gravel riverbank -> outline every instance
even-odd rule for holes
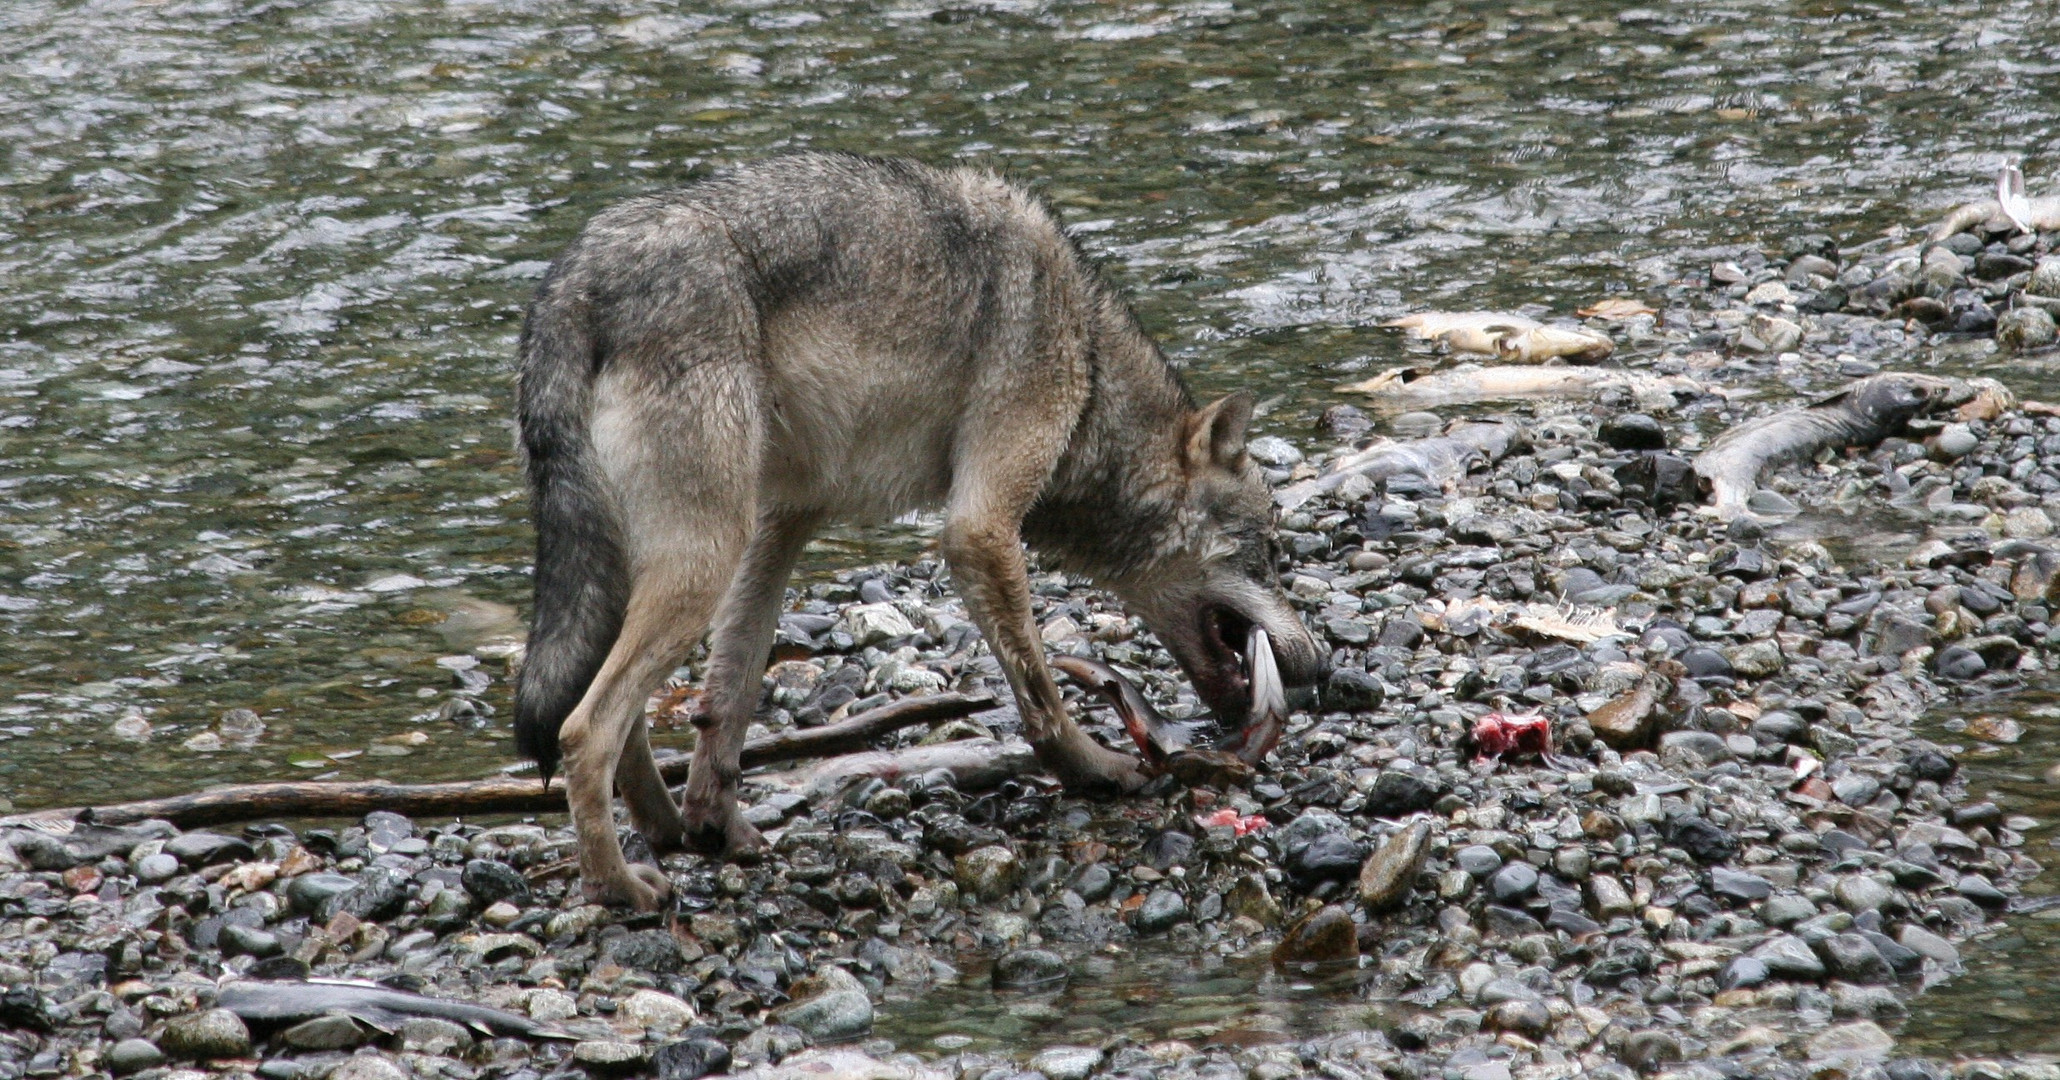
[[[1349,480],[1285,515],[1286,588],[1335,653],[1321,711],[1296,717],[1269,767],[1244,787],[1185,786],[1166,779],[1120,803],[1082,803],[1025,775],[991,791],[958,790],[947,773],[823,784],[754,781],[753,819],[775,836],[775,856],[753,866],[669,858],[678,904],[664,916],[627,917],[580,903],[559,821],[481,826],[374,814],[359,823],[182,833],[169,827],[5,828],[0,841],[0,1076],[256,1074],[277,1080],[649,1074],[677,1080],[727,1068],[790,1076],[1294,1077],[1823,1076],[2060,1075],[2037,1062],[1940,1064],[1899,1057],[1892,1032],[1911,995],[1958,969],[1957,941],[2004,914],[2036,868],[2019,820],[1965,789],[1953,746],[1927,740],[1919,718],[1947,705],[1952,739],[2014,739],[1992,700],[2060,664],[2060,419],[2031,406],[1929,419],[1878,446],[1780,470],[1745,519],[1716,521],[1678,481],[1687,455],[1739,420],[1878,370],[1974,372],[2000,346],[2040,363],[2060,274],[2042,242],[1962,234],[1941,247],[1845,257],[1815,238],[1730,259],[1672,290],[1666,311],[1606,324],[1630,367],[1756,392],[1474,408],[1522,427],[1517,446],[1448,486],[1413,475]],[[1395,1023],[1341,1032],[1229,1028],[1147,1043],[1112,1029],[1098,1042],[1005,1053],[874,1039],[876,1002],[979,971],[1035,1003],[1052,1001],[1083,956],[1115,956],[1145,937],[1203,954],[1272,956],[1285,974],[1390,1007]],[[1005,687],[934,562],[856,571],[798,595],[766,685],[765,726],[816,725],[899,695]],[[216,1005],[227,981],[313,976],[353,977],[524,1017],[542,1031],[395,1012],[241,1017]],[[1046,643],[1119,665],[1175,716],[1194,706],[1169,657],[1097,593],[1038,578]],[[1483,758],[1470,733],[1488,713],[1542,715],[1554,729],[1555,756]],[[1284,482],[1310,475],[1318,461],[1277,437],[1252,449]],[[1005,708],[904,740],[1015,734]],[[1368,430],[1370,415],[1340,407],[1307,445],[1330,447]],[[1385,417],[1383,431],[1429,434],[1439,417]],[[1122,734],[1096,706],[1102,737]]]

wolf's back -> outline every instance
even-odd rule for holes
[[[546,783],[559,765],[559,727],[582,698],[620,632],[630,582],[621,534],[595,458],[590,426],[597,347],[582,305],[571,297],[565,281],[566,259],[542,283],[527,315],[521,339],[517,396],[518,438],[527,473],[537,540],[532,628],[515,690],[515,727],[518,750],[538,763]]]

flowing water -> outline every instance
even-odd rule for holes
[[[1052,1045],[1099,1046],[1119,1035],[1147,1043],[1170,1039],[1197,1045],[1241,1046],[1290,1042],[1319,1033],[1361,1029],[1388,1029],[1415,1008],[1402,1004],[1369,1002],[1356,995],[1351,974],[1318,978],[1286,976],[1273,969],[1264,952],[1244,957],[1198,955],[1162,939],[1137,943],[1134,951],[1076,959],[1064,986],[1042,990],[994,989],[978,958],[972,958],[955,985],[885,1002],[877,1015],[874,1033],[906,1049],[927,1052],[1005,1052]]]
[[[1264,387],[1270,429],[1300,437],[1341,380],[1405,354],[1380,319],[1424,305],[1574,307],[1612,293],[1652,293],[1717,254],[1815,231],[1858,242],[1979,195],[2003,154],[2024,156],[2035,189],[2059,174],[2060,53],[2047,0],[1924,4],[1809,2],[1363,4],[1310,0],[1127,3],[895,0],[839,5],[766,2],[565,4],[526,0],[17,0],[0,6],[0,652],[0,796],[23,808],[170,792],[213,781],[299,776],[467,777],[510,759],[503,684],[488,692],[501,714],[481,725],[435,719],[455,676],[437,661],[519,634],[528,541],[507,424],[510,358],[524,298],[552,254],[595,207],[762,153],[810,146],[985,163],[1037,187],[1058,206],[1202,390]],[[919,529],[842,535],[817,546],[816,566],[915,550]],[[255,709],[269,728],[250,750],[187,748],[225,708]]]

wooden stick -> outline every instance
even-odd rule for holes
[[[190,794],[102,806],[49,809],[0,818],[0,826],[21,824],[29,820],[73,820],[105,825],[126,825],[149,819],[165,819],[182,828],[267,818],[357,816],[381,809],[407,815],[468,814],[563,811],[566,805],[563,778],[554,779],[548,788],[522,776],[498,776],[481,780],[425,784],[401,784],[378,780],[355,782],[285,782],[233,785]],[[741,761],[746,768],[865,747],[878,736],[906,727],[958,718],[995,707],[993,695],[948,693],[901,700],[821,728],[782,733],[746,742]],[[678,754],[664,759],[659,766],[668,783],[684,782],[691,757]]]

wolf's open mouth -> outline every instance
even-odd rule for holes
[[[1202,638],[1215,670],[1223,684],[1219,688],[1221,701],[1233,701],[1244,696],[1251,684],[1252,668],[1250,650],[1250,636],[1257,626],[1241,613],[1229,607],[1217,606],[1208,610],[1203,617]]]

